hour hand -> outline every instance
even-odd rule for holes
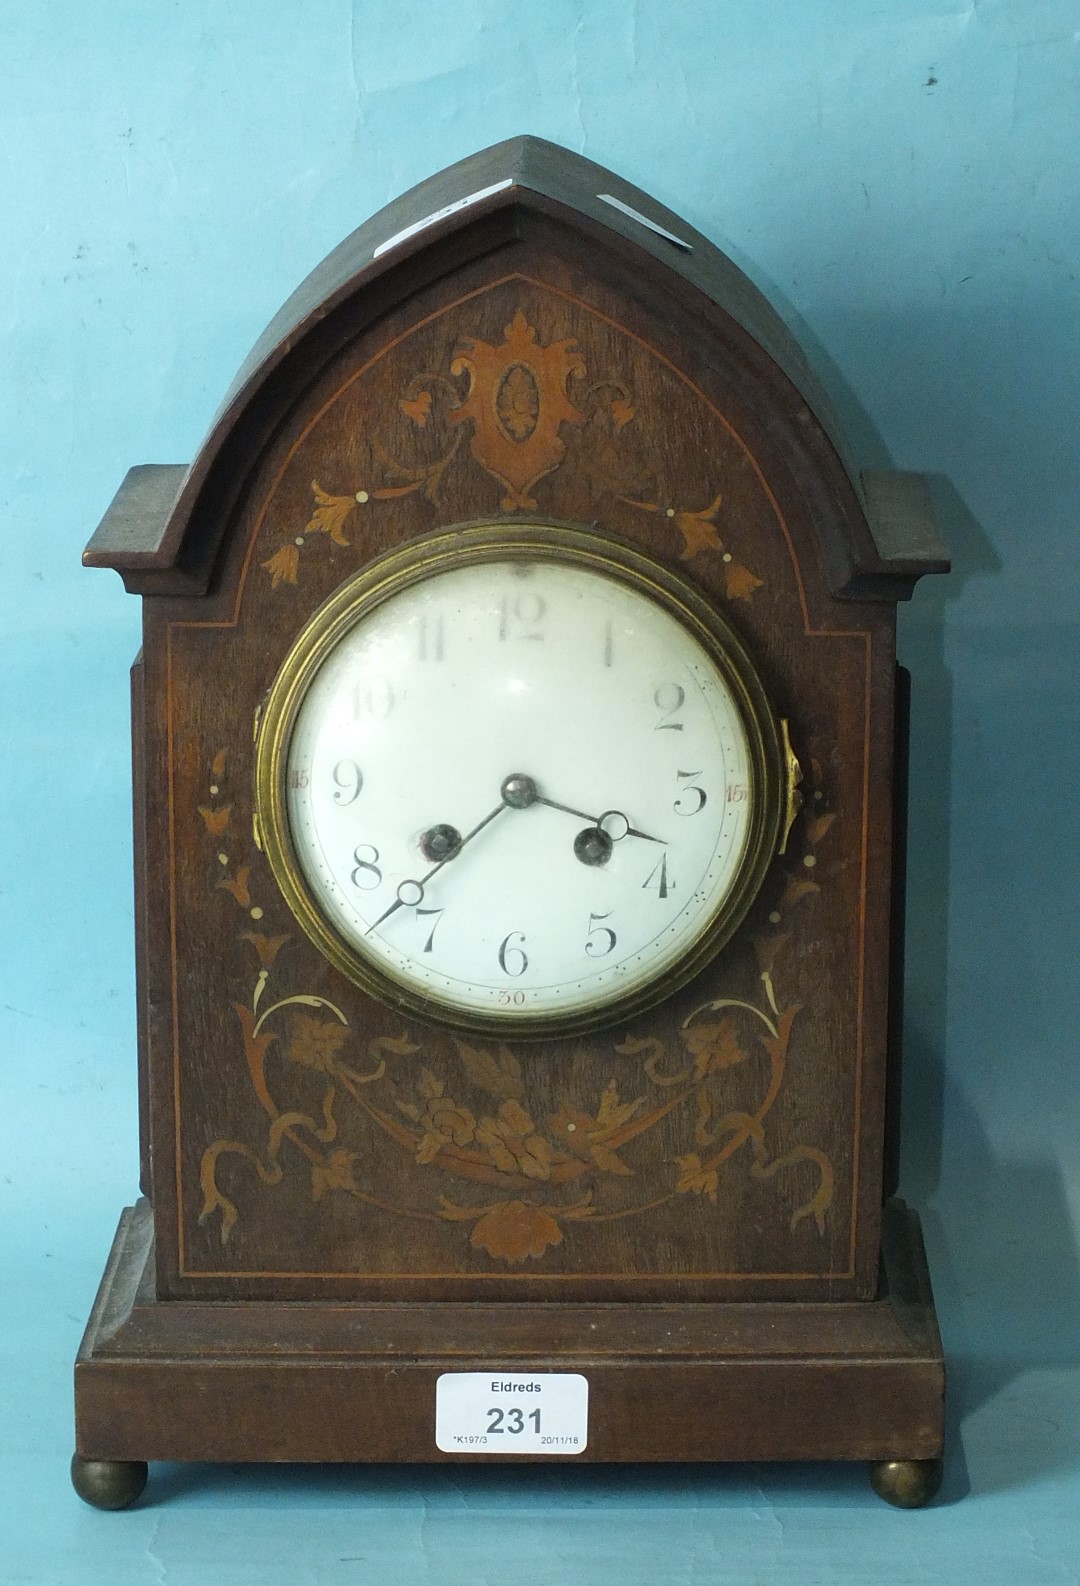
[[[665,840],[653,837],[631,826],[626,816],[620,811],[607,811],[596,819],[575,810],[567,811],[588,820],[592,823],[579,832],[574,842],[574,854],[581,863],[591,866],[605,865],[610,858],[615,842],[626,836],[634,836],[663,845]],[[556,805],[561,810],[567,806]]]
[[[517,773],[503,782],[503,798],[514,807],[527,807],[531,804],[538,803],[564,812],[586,821],[614,843],[629,835],[658,843],[665,841],[632,826],[624,813],[618,810],[608,810],[596,816],[554,800],[541,794],[532,778]]]

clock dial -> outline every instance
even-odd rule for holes
[[[494,529],[482,559],[420,568],[374,599],[365,579],[352,606],[339,595],[336,623],[306,655],[281,762],[288,850],[310,912],[344,952],[338,959],[390,999],[409,1000],[449,1022],[545,1030],[619,1014],[658,988],[671,989],[719,920],[746,892],[748,862],[758,858],[765,795],[745,691],[729,657],[685,611],[618,567],[530,554],[518,540],[503,556]]]

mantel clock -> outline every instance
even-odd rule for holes
[[[922,574],[947,568],[920,475],[859,471],[798,347],[760,293],[705,237],[606,170],[526,137],[465,160],[391,205],[344,242],[285,305],[247,361],[192,465],[133,468],[84,554],[143,597],[144,644],[132,672],[142,1196],[121,1222],[76,1368],[77,1490],[106,1507],[132,1501],[152,1460],[406,1461],[568,1457],[595,1461],[867,1459],[883,1497],[914,1505],[933,1493],[943,1434],[943,1365],[917,1218],[894,1197],[902,934],[905,696],[895,652],[895,607]]]

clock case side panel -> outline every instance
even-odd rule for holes
[[[140,1113],[140,1155],[145,1181],[143,1192],[153,1208],[157,1252],[176,1243],[178,1222],[175,1158],[176,1125],[172,1081],[176,1004],[180,997],[200,994],[196,979],[189,987],[177,982],[174,962],[171,907],[174,855],[170,803],[168,708],[165,625],[161,622],[163,601],[143,599],[143,642],[139,657],[137,690],[133,689],[132,733],[137,772],[135,787],[136,918],[136,959],[139,1017]]]
[[[136,1007],[140,1189],[143,1196],[153,1204],[152,1139],[152,1110],[150,1094],[149,986],[148,981],[148,919],[149,895],[146,854],[147,800],[144,653],[141,647],[130,672],[130,691],[132,746],[132,790]]]
[[[910,716],[911,680],[909,670],[899,664],[896,669],[895,702],[895,737],[893,791],[893,844],[887,1072],[886,1077],[883,1175],[883,1200],[898,1194],[900,1179],[901,1121],[906,925]]]

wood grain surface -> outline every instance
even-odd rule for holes
[[[919,476],[859,475],[802,355],[775,313],[727,258],[634,188],[565,152],[526,138],[485,152],[408,195],[349,239],[292,299],[252,353],[191,468],[135,471],[86,554],[144,595],[144,647],[133,677],[141,1108],[146,1210],[125,1221],[79,1371],[80,1446],[102,1457],[435,1458],[420,1430],[439,1361],[590,1358],[608,1406],[589,1458],[930,1457],[940,1447],[942,1367],[917,1231],[894,1210],[892,1298],[879,1298],[886,1095],[895,1096],[899,1040],[902,823],[898,821],[895,606],[922,573],[946,566]],[[323,600],[375,556],[440,527],[530,520],[591,525],[678,570],[719,607],[746,644],[803,769],[802,810],[738,935],[696,979],[653,1011],[584,1038],[504,1043],[468,1038],[372,999],[324,960],[288,911],[260,849],[253,805],[253,737],[260,706],[296,636]],[[696,1431],[654,1430],[638,1408],[709,1403]],[[380,244],[456,199],[492,187],[491,194],[380,252]],[[607,202],[605,192],[679,235],[677,247]],[[330,1413],[345,1370],[359,1432]],[[407,1432],[390,1426],[390,1382]]]
[[[434,1441],[435,1383],[444,1371],[581,1371],[589,1382],[589,1430],[582,1461],[816,1459],[935,1459],[941,1454],[944,1375],[918,1220],[902,1203],[892,1202],[885,1217],[885,1283],[878,1301],[840,1304],[646,1305],[519,1304],[403,1306],[159,1301],[153,1297],[152,1222],[145,1205],[126,1211],[76,1367],[77,1447],[83,1457],[123,1460],[435,1461],[492,1457],[441,1453]]]

